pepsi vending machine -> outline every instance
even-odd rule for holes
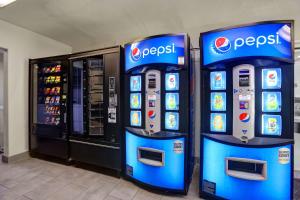
[[[202,54],[201,67],[201,124],[200,197],[207,198],[236,199],[293,199],[293,127],[294,71],[293,48],[293,21],[271,21],[210,31],[200,35],[200,45]]]
[[[194,164],[193,153],[193,137],[194,133],[193,120],[193,99],[194,95],[193,74],[191,62],[189,37],[185,34],[168,34],[150,37],[131,43],[125,44],[125,106],[125,167],[126,177],[136,182],[148,187],[161,190],[182,193],[186,193],[191,179]]]

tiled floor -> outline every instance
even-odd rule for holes
[[[300,179],[295,179],[294,184],[294,199],[296,200],[300,200]]]
[[[187,196],[171,196],[152,193],[146,190],[140,188],[130,182],[102,174],[82,169],[50,162],[33,158],[18,163],[10,164],[5,164],[0,162],[0,200],[132,200],[168,200],[173,199],[177,200],[181,199],[188,200],[199,200],[198,195],[197,181],[198,179],[196,173]]]
[[[82,169],[50,162],[33,158],[18,163],[10,164],[5,164],[0,162],[0,200],[174,200],[199,200],[198,193],[198,169],[195,170],[194,177],[187,196],[173,195],[165,195],[153,193],[138,187],[130,182],[102,174]],[[300,180],[296,180],[294,185],[295,193],[294,199],[300,199]]]

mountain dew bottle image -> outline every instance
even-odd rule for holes
[[[222,110],[223,108],[223,100],[222,95],[217,95],[216,93],[215,97],[214,106],[216,110]]]
[[[274,94],[268,94],[267,99],[267,110],[274,111],[272,110],[276,110],[278,109],[278,105],[277,96]]]
[[[170,109],[175,109],[176,107],[176,99],[174,94],[168,96],[168,101],[169,105],[168,105]]]
[[[131,94],[131,108],[140,108],[140,102],[139,95],[137,94]]]

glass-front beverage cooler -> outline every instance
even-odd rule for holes
[[[29,148],[32,156],[46,155],[68,160],[68,134],[67,111],[68,87],[68,66],[69,68],[68,56],[60,56],[58,57],[53,57],[30,60],[29,95],[29,121],[30,125],[29,142]]]
[[[70,156],[71,160],[80,163],[85,163],[116,170],[120,173],[121,167],[120,138],[121,124],[120,101],[120,46],[78,54],[70,58],[71,66],[71,80],[70,89],[72,94],[71,103],[72,104],[70,120],[72,122],[71,126],[70,143]]]

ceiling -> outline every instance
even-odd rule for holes
[[[194,47],[198,47],[198,41],[199,33],[205,31],[226,26],[266,20],[287,19],[292,19],[296,20],[295,38],[300,41],[300,0],[17,0],[16,2],[6,7],[0,9],[0,19],[52,38],[56,40],[72,46],[74,52],[84,50],[88,50],[97,48],[125,43],[134,39],[156,34],[175,32],[186,32],[190,34],[192,41]]]

